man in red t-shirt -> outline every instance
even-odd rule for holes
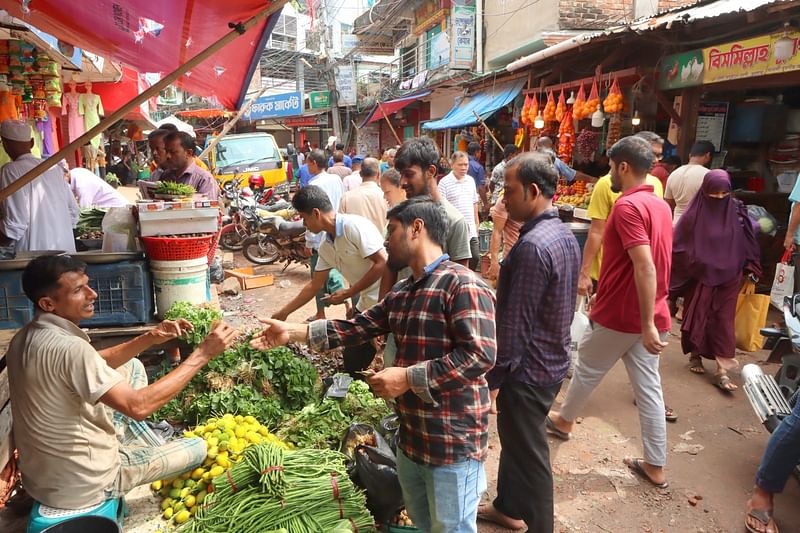
[[[641,426],[644,458],[627,458],[624,463],[635,473],[661,488],[667,486],[664,470],[667,452],[667,440],[663,398],[659,370],[659,361],[671,323],[667,302],[672,250],[672,220],[669,206],[653,194],[653,187],[644,183],[653,159],[652,149],[648,141],[635,137],[627,137],[618,142],[607,152],[611,162],[612,191],[622,193],[612,210],[605,229],[604,256],[599,278],[596,300],[590,315],[594,327],[580,340],[578,361],[560,412],[551,414],[546,421],[550,434],[568,440],[576,418],[601,380],[619,359],[623,360],[634,390]]]

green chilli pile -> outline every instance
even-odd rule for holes
[[[311,449],[287,450],[273,443],[266,443],[246,448],[241,461],[213,479],[213,490],[198,507],[194,519],[181,527],[179,531],[187,533],[239,533],[262,532],[321,533],[376,532],[374,519],[367,510],[364,493],[355,487],[347,474],[344,455],[336,451]]]

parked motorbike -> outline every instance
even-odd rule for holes
[[[274,196],[272,187],[266,191],[271,201],[266,204],[260,204],[264,196],[264,191],[253,194],[248,188],[241,189],[238,185],[238,180],[231,180],[223,185],[223,194],[230,204],[228,216],[224,218],[219,243],[223,249],[234,251],[242,250],[244,240],[257,232],[260,219],[271,216],[279,216],[290,219],[294,214],[290,203],[281,196]]]
[[[284,271],[291,263],[296,263],[308,265],[311,252],[306,246],[305,235],[305,228],[302,221],[287,221],[281,217],[271,216],[260,220],[257,234],[250,236],[244,240],[242,252],[247,259],[255,264],[266,265],[278,262],[285,262]]]
[[[777,353],[782,366],[774,376],[766,375],[760,366],[753,364],[744,365],[742,372],[745,392],[757,416],[768,431],[773,432],[783,419],[791,414],[792,407],[798,399],[800,384],[800,294],[796,294],[791,297],[786,297],[783,305],[785,329],[765,328],[760,331],[765,338],[765,348],[773,347],[768,361],[772,361]],[[786,350],[779,347],[791,345],[791,352],[780,354]],[[776,348],[781,351],[776,353]]]

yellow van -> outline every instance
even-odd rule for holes
[[[233,134],[227,135],[220,140],[209,155],[209,168],[221,185],[233,179],[238,179],[242,186],[247,186],[251,176],[258,175],[263,176],[266,188],[287,182],[287,170],[286,165],[273,135],[262,132],[253,133]]]

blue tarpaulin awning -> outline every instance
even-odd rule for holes
[[[484,120],[501,108],[507,105],[515,99],[527,82],[527,77],[502,83],[480,91],[470,96],[465,97],[459,102],[441,119],[422,124],[422,129],[439,130],[450,128],[458,128],[475,124],[478,122],[474,114],[475,112]]]

